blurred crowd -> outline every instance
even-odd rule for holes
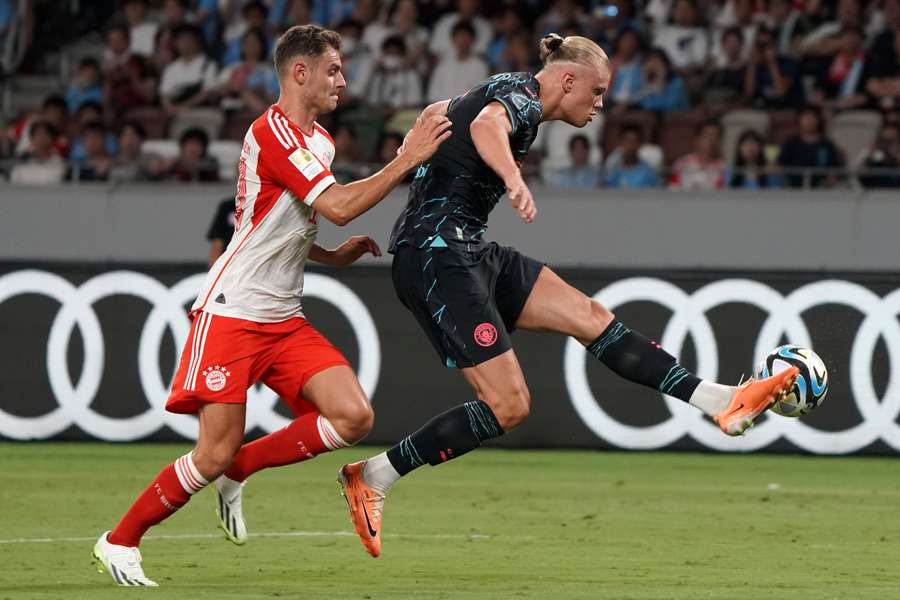
[[[347,86],[336,112],[321,119],[336,140],[335,174],[342,180],[364,177],[392,158],[422,105],[459,94],[494,72],[537,70],[537,43],[547,32],[587,36],[604,46],[612,62],[613,78],[601,118],[581,130],[558,123],[545,124],[524,168],[528,176],[559,187],[659,188],[696,189],[833,186],[855,182],[874,187],[900,187],[900,0],[668,0],[630,1],[525,0],[481,3],[476,0],[127,0],[90,3],[89,28],[98,33],[75,40],[79,52],[65,50],[70,76],[55,92],[10,115],[0,149],[4,176],[16,183],[54,183],[64,181],[212,181],[231,179],[244,132],[251,121],[278,97],[278,82],[270,59],[277,35],[293,24],[316,23],[339,31]]]

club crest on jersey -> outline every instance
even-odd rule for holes
[[[324,168],[317,158],[306,148],[299,147],[292,153],[288,157],[291,162],[300,172],[306,179],[311,180],[324,171]]]
[[[498,335],[497,329],[491,324],[486,322],[477,326],[474,331],[474,338],[477,344],[483,347],[488,347],[493,345],[497,341]]]
[[[219,365],[206,368],[202,373],[205,379],[205,383],[208,389],[213,392],[221,391],[225,386],[227,382],[227,378],[232,374],[226,368]]]

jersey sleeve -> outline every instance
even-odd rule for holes
[[[280,186],[289,190],[304,203],[311,206],[317,197],[331,185],[335,183],[335,179],[329,168],[324,164],[294,136],[280,128],[276,131],[266,126],[259,131],[260,155],[258,169],[261,175],[267,176]]]
[[[495,101],[503,105],[507,112],[512,128],[510,135],[514,135],[518,130],[528,127],[536,127],[541,122],[542,114],[539,102],[531,97],[528,90],[520,84],[509,84],[498,86],[489,92],[487,98],[488,102]]]

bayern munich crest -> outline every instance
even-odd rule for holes
[[[210,391],[215,392],[221,391],[225,386],[227,382],[227,378],[232,374],[226,368],[216,364],[215,366],[209,367],[202,372],[206,386]]]

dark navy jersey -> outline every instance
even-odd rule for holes
[[[470,125],[485,106],[492,102],[499,102],[506,110],[513,129],[508,137],[514,160],[521,164],[536,136],[542,117],[542,109],[539,97],[539,83],[531,73],[499,73],[448,103],[447,115],[452,123],[452,136],[439,147],[430,160],[419,167],[410,188],[409,203],[395,224],[388,251],[393,252],[399,247],[406,245],[418,248],[445,247],[452,243],[470,245],[479,243],[486,230],[488,215],[505,191],[504,182],[480,157],[471,138]]]

